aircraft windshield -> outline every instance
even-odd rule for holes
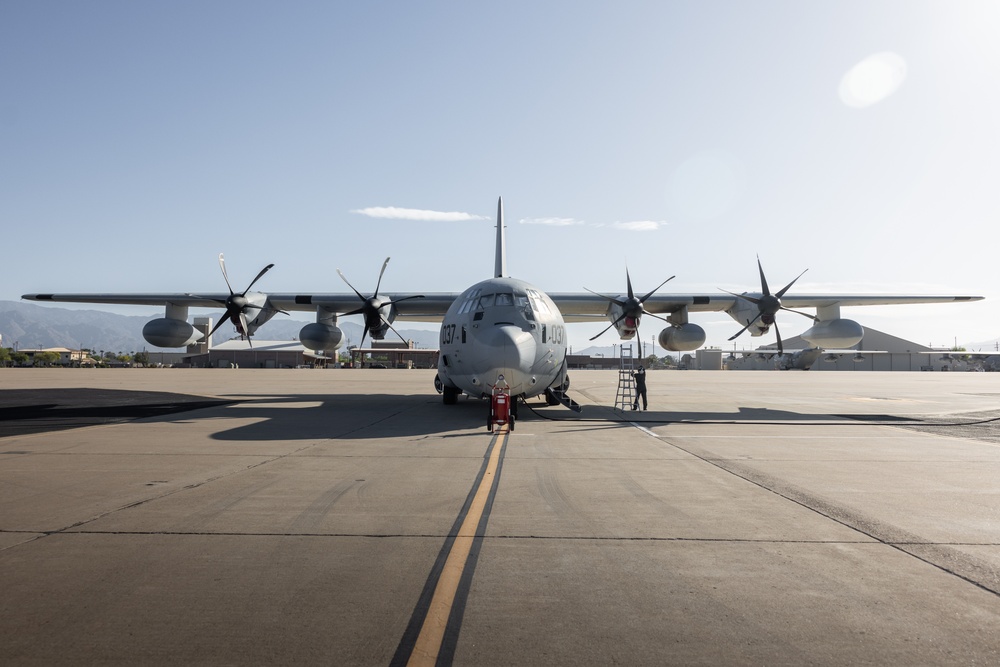
[[[480,312],[497,307],[514,307],[519,311],[529,320],[534,320],[534,310],[541,308],[540,312],[547,312],[544,302],[537,301],[524,292],[507,292],[484,294],[479,290],[474,290],[466,295],[458,312],[462,314],[473,312]]]
[[[483,310],[495,307],[509,307],[515,305],[515,297],[513,293],[505,293],[487,294],[480,297],[476,305],[476,310]]]

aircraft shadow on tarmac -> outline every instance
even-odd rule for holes
[[[445,437],[461,437],[487,435],[486,424],[489,404],[484,400],[467,399],[450,406],[443,405],[437,395],[398,395],[373,394],[361,396],[339,395],[296,395],[248,400],[218,409],[226,417],[251,418],[252,423],[221,430],[211,437],[218,440],[249,441],[339,439],[347,440],[434,435]],[[740,408],[738,413],[712,412],[618,411],[608,406],[588,405],[580,415],[562,408],[545,406],[542,402],[533,401],[519,406],[517,425],[526,428],[533,422],[545,420],[578,423],[602,424],[601,428],[617,428],[631,423],[657,425],[676,423],[794,423],[843,419],[849,415],[815,415],[768,409]]]
[[[455,437],[485,435],[488,406],[486,400],[463,399],[457,405],[445,406],[436,394],[403,395],[371,394],[360,395],[310,394],[258,397],[239,396],[211,398],[164,392],[81,389],[42,389],[34,390],[0,390],[0,437],[44,432],[142,419],[178,423],[193,419],[211,418],[224,420],[212,439],[227,441],[362,439],[432,435]],[[632,423],[664,426],[679,423],[729,423],[738,424],[823,421],[842,419],[888,422],[914,420],[888,415],[853,415],[807,414],[760,408],[738,408],[738,412],[622,411],[600,405],[587,405],[580,414],[536,401],[519,405],[519,424],[542,420],[599,423],[606,429]],[[223,424],[228,418],[242,423],[228,428]]]
[[[226,405],[230,401],[174,393],[107,389],[80,388],[76,389],[58,388],[54,389],[34,389],[0,390],[0,438],[35,433],[41,433],[162,416],[198,409]]]

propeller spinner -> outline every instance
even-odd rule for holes
[[[778,292],[771,294],[760,260],[758,255],[757,260],[761,284],[762,296],[758,298],[722,290],[727,293],[755,304],[758,308],[758,314],[752,319],[739,331],[727,340],[733,341],[759,320],[766,326],[774,326],[777,342],[779,355],[783,353],[783,343],[776,319],[776,314],[782,310],[795,313],[815,321],[814,316],[782,306],[780,300],[792,286],[809,269],[805,270]]]
[[[235,292],[232,287],[227,274],[223,253],[219,253],[219,262],[222,273],[231,295],[224,300],[212,299],[225,307],[225,313],[208,334],[208,340],[224,324],[229,321],[238,328],[239,332],[247,338],[248,343],[252,348],[252,344],[249,334],[248,327],[247,312],[252,309],[262,311],[266,310],[288,314],[287,312],[279,309],[267,308],[253,303],[246,298],[246,294],[261,277],[275,265],[273,263],[265,266],[242,292]]]
[[[406,300],[417,298],[424,298],[424,295],[412,295],[393,300],[382,300],[378,295],[382,278],[390,258],[387,257],[381,269],[374,294],[367,298],[355,288],[347,279],[341,270],[337,268],[337,273],[343,280],[355,293],[362,302],[362,306],[352,311],[342,314],[345,316],[363,314],[365,324],[360,346],[363,348],[365,339],[371,330],[381,329],[383,324],[390,329],[405,342],[401,334],[393,328],[390,322],[381,314],[381,309]]]
[[[661,283],[658,287],[641,297],[635,296],[627,267],[626,268],[627,290],[627,299],[621,299],[601,294],[585,288],[590,292],[615,304],[622,309],[622,314],[607,327],[589,340],[593,341],[624,320],[630,319],[634,320],[636,330],[637,332],[641,315],[646,314],[668,322],[665,318],[645,310],[643,306],[644,302],[676,276],[672,276]]]

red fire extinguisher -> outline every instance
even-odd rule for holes
[[[487,421],[487,427],[489,431],[493,430],[494,425],[498,425],[508,424],[509,430],[513,430],[514,426],[513,422],[513,418],[510,411],[510,403],[511,399],[509,387],[506,382],[502,374],[498,376],[497,383],[492,387],[491,406],[490,414]]]

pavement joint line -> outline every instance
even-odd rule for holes
[[[80,534],[84,532],[76,529],[121,511],[127,510],[189,490],[193,490],[211,483],[293,456],[331,440],[336,440],[355,432],[371,427],[415,408],[410,407],[382,416],[378,419],[320,440],[311,442],[290,452],[272,456],[243,468],[174,489],[109,510],[59,529],[48,530],[37,533],[29,531],[37,536],[26,543],[31,543],[53,535],[68,533]],[[80,428],[107,428],[132,423],[140,419],[96,424]],[[69,448],[55,452],[30,453],[29,455],[62,455],[66,456],[81,455],[67,450],[76,447],[75,443]],[[43,432],[10,437],[29,437],[47,435]],[[21,545],[12,545],[9,549]],[[1,552],[7,548],[0,548]]]
[[[477,538],[485,541],[494,540],[529,540],[617,542],[682,542],[705,543],[756,544],[858,545],[915,546],[992,547],[1000,546],[1000,542],[957,542],[901,541],[884,542],[873,539],[851,540],[764,539],[736,538],[629,536],[569,536],[547,535],[482,535]],[[393,534],[286,532],[246,532],[226,531],[214,532],[182,531],[70,530],[64,529],[50,530],[0,529],[0,534],[67,535],[161,536],[226,537],[279,537],[385,539],[446,539],[453,536],[445,534]]]
[[[766,475],[761,474],[755,475],[749,470],[739,470],[741,463],[748,460],[744,459],[736,460],[712,458],[699,454],[666,439],[637,424],[632,424],[643,433],[704,462],[737,477],[779,497],[796,504],[844,527],[859,533],[941,571],[964,581],[995,596],[1000,597],[1000,586],[988,584],[958,570],[958,565],[963,566],[966,571],[973,572],[985,571],[989,576],[983,578],[997,578],[993,568],[987,565],[981,565],[973,558],[967,558],[960,554],[948,553],[938,561],[915,552],[911,548],[918,546],[929,546],[947,549],[952,546],[919,539],[895,540],[883,535],[871,521],[846,508],[831,505],[827,511],[821,509],[822,502],[792,488],[783,491],[772,485],[765,484]],[[890,526],[897,533],[905,532]],[[947,565],[946,561],[956,565]]]
[[[255,469],[292,456],[331,440],[336,440],[351,433],[368,428],[414,408],[407,408],[382,416],[378,419],[336,435],[306,444],[290,452],[272,456],[251,465],[174,489],[168,490],[162,493],[117,507],[59,529],[45,531],[29,542],[33,542],[52,535],[70,532],[76,532],[75,529],[116,513],[144,505],[188,490],[192,490],[223,479]],[[99,424],[94,427],[110,427],[130,423],[138,420],[131,420],[122,422]],[[57,453],[65,455],[72,453],[63,451]]]

